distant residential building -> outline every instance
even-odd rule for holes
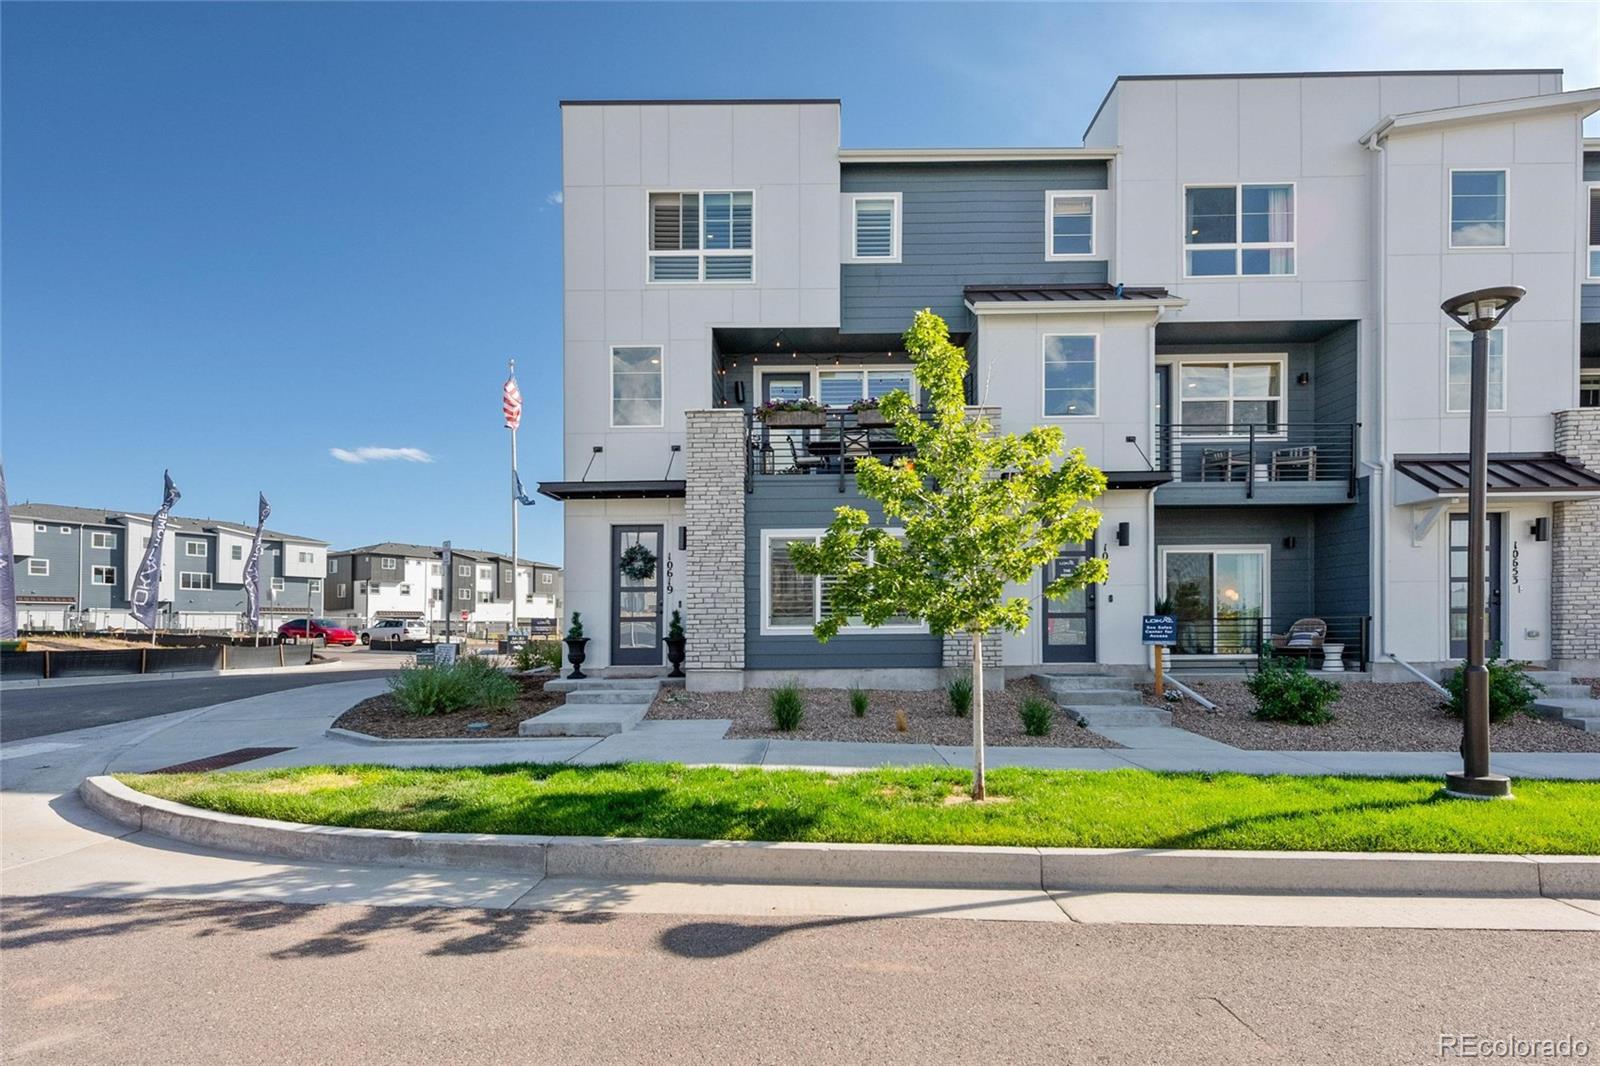
[[[560,620],[563,586],[561,567],[527,559],[519,559],[514,586],[512,560],[506,554],[470,549],[453,548],[451,574],[444,574],[440,547],[386,542],[330,553],[327,559],[327,613],[365,626],[383,618],[419,619],[442,624],[446,618],[475,627],[490,630],[503,629],[510,623],[513,594],[516,598],[518,624],[533,619]]]
[[[136,625],[130,614],[129,593],[150,538],[150,515],[52,504],[20,503],[11,508],[19,625],[26,629],[118,628]],[[252,525],[173,515],[170,519],[164,544],[159,591],[161,625],[166,628],[231,631],[239,627],[245,607],[244,566],[255,530]],[[287,618],[323,613],[323,570],[326,564],[326,541],[267,529],[264,534],[261,559],[263,628],[274,628]]]

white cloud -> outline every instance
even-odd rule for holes
[[[556,190],[547,194],[545,198],[545,203],[550,206],[561,206],[564,202],[564,193],[560,190]]]
[[[411,447],[386,447],[366,446],[353,449],[347,449],[335,447],[329,449],[329,454],[339,461],[352,464],[361,464],[369,462],[401,460],[418,463],[429,463],[433,461],[431,455],[422,449]]]

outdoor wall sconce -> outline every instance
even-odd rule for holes
[[[687,536],[687,526],[680,526],[678,530],[678,546],[680,551],[686,551],[688,539]]]
[[[1539,517],[1531,524],[1530,532],[1535,542],[1547,542],[1550,537],[1550,520],[1546,517]]]
[[[1294,536],[1289,536],[1284,538],[1282,543],[1284,548],[1287,550],[1291,550],[1296,547],[1297,541]]]
[[[1296,379],[1298,385],[1305,386],[1309,384],[1310,376],[1308,372],[1300,372]]]
[[[733,386],[733,390],[734,402],[742,406],[745,401],[745,390],[743,381],[736,381]]]
[[[1129,522],[1122,522],[1118,524],[1116,532],[1116,541],[1118,545],[1124,547],[1129,546],[1131,539],[1131,528]]]

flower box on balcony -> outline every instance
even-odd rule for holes
[[[762,412],[759,417],[764,424],[769,427],[810,428],[821,428],[825,423],[825,416],[820,412],[797,410],[795,411],[770,411]]]
[[[892,426],[893,422],[880,410],[875,408],[857,410],[856,419],[858,425],[865,428],[880,428]]]

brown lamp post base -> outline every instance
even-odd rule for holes
[[[1491,773],[1480,776],[1468,776],[1465,771],[1452,771],[1445,774],[1445,789],[1447,794],[1458,798],[1479,799],[1512,799],[1510,779],[1504,775]]]

